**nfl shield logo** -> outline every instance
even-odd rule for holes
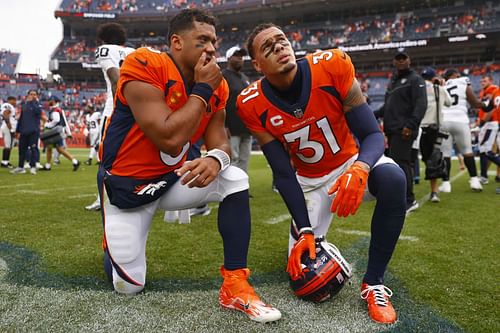
[[[298,108],[294,110],[293,113],[296,118],[300,119],[302,118],[304,114],[302,109],[300,108]]]

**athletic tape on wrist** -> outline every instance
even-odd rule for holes
[[[211,97],[213,93],[213,88],[212,90],[211,86],[206,83],[196,83],[193,87],[191,91],[191,95],[195,95],[201,97],[208,104]]]
[[[313,234],[313,230],[312,227],[304,227],[300,229],[299,232],[300,236],[302,234]]]
[[[221,167],[220,171],[222,171],[226,169],[230,164],[230,158],[228,154],[222,150],[218,149],[213,149],[209,151],[208,150],[206,157],[210,157],[214,158],[219,162]]]

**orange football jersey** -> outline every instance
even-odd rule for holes
[[[491,85],[487,87],[487,88],[480,91],[480,99],[483,99],[485,97],[491,98],[495,104],[495,108],[492,112],[491,117],[488,121],[499,121],[500,119],[500,90],[498,86],[494,85]],[[478,115],[479,119],[484,120],[486,115],[486,113],[483,109],[479,109]]]
[[[324,176],[341,165],[358,152],[357,144],[348,126],[343,111],[342,102],[346,97],[355,78],[355,72],[349,56],[339,50],[335,49],[311,54],[298,61],[302,77],[302,84],[301,95],[296,103],[292,105],[277,97],[266,79],[262,79],[252,84],[240,93],[237,100],[238,114],[249,129],[254,132],[268,132],[286,146],[296,170],[299,175],[313,178]]]
[[[120,77],[118,82],[114,109],[106,125],[100,154],[103,167],[114,175],[132,177],[140,179],[154,178],[163,175],[176,169],[185,161],[190,145],[185,145],[181,153],[176,157],[162,152],[147,137],[137,124],[123,94],[123,86],[130,81],[141,81],[149,84],[163,91],[165,96],[165,102],[172,111],[176,112],[187,102],[190,92],[177,66],[168,54],[149,48],[139,48],[125,59],[120,69]],[[223,80],[210,99],[208,107],[196,132],[190,142],[192,144],[199,140],[204,133],[207,125],[214,113],[225,108],[229,93],[227,82]]]

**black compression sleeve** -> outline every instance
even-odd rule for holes
[[[262,150],[273,172],[275,184],[299,230],[305,227],[311,227],[308,215],[307,208],[303,192],[296,178],[295,172],[290,163],[290,157],[279,141],[274,140],[262,146]]]

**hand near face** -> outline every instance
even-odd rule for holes
[[[218,87],[221,82],[223,77],[219,66],[217,65],[215,57],[209,55],[205,52],[203,52],[198,61],[194,69],[194,78],[196,83],[206,83],[211,86],[214,90]]]

